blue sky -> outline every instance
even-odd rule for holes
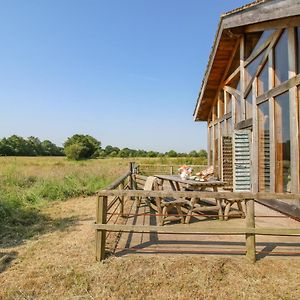
[[[16,134],[26,137],[31,135],[51,140],[60,145],[71,135],[77,133],[91,134],[102,142],[103,146],[110,144],[114,146],[153,150],[165,152],[171,149],[182,151],[205,148],[207,143],[206,124],[193,121],[193,111],[219,20],[220,14],[245,4],[250,1],[226,0],[61,0],[0,0],[0,100],[1,106],[0,137]]]

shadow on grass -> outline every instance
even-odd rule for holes
[[[51,232],[59,230],[60,231],[66,230],[71,226],[75,224],[79,221],[79,218],[74,216],[70,217],[62,218],[56,218],[54,219],[47,215],[42,213],[38,209],[30,208],[18,208],[18,211],[14,213],[4,220],[0,221],[0,249],[12,247],[22,244],[26,240]]]
[[[10,251],[12,252],[0,252],[0,273],[4,272],[11,264],[13,260],[17,258],[17,254],[19,254],[15,251]]]

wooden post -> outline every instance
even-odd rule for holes
[[[255,234],[253,233],[247,233],[246,236],[246,256],[249,262],[255,263],[256,259],[256,247]],[[247,229],[254,229],[255,227],[254,205],[254,200],[252,199],[250,200],[246,200],[246,225]]]
[[[174,170],[172,165],[170,168],[170,175],[173,175],[174,174]]]
[[[101,261],[106,258],[105,257],[105,248],[106,234],[106,230],[97,230],[96,228],[96,261]],[[99,196],[97,199],[97,207],[96,220],[96,224],[106,224],[107,208],[107,196]]]
[[[121,217],[125,216],[124,215],[124,198],[125,198],[124,196],[120,196],[119,198],[120,202],[120,206],[119,211]],[[119,190],[124,190],[124,181],[122,181],[119,186]]]
[[[299,149],[300,145],[299,139],[299,128],[298,130],[299,118],[297,108],[297,85],[289,89],[290,115],[290,125],[291,147],[291,193],[298,193],[300,188],[299,176],[300,170],[300,163],[299,159],[300,153]],[[297,56],[296,35],[295,28],[291,27],[288,30],[288,46],[289,68],[289,78],[293,78],[297,73]],[[299,204],[297,203],[295,200],[295,204]]]
[[[129,165],[129,170],[131,174],[130,175],[130,179],[129,177],[130,183],[130,190],[133,190],[133,180],[134,166],[134,162],[130,162]]]

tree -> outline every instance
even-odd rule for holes
[[[30,152],[35,156],[43,155],[43,149],[41,141],[36,137],[31,136],[27,138],[27,142],[29,147],[30,147]]]
[[[72,158],[70,159],[77,159],[76,158],[73,157],[80,157],[78,159],[87,159],[93,157],[97,152],[100,149],[101,143],[90,135],[86,135],[76,134],[71,137],[70,136],[64,144],[65,154],[66,152],[67,157]],[[68,148],[73,145],[78,145],[75,147],[71,147],[73,148],[69,149]],[[72,156],[69,157],[68,153]]]
[[[199,155],[197,151],[195,150],[191,151],[188,155],[190,157],[198,157]]]
[[[203,149],[202,148],[199,152],[199,157],[202,157],[207,158],[207,151]]]
[[[178,155],[176,151],[172,150],[171,150],[165,154],[169,157],[177,157]]]
[[[55,144],[48,140],[43,140],[45,141],[41,142],[41,150],[42,155],[47,156],[60,156],[64,155],[63,149],[59,147],[58,148]]]
[[[66,147],[65,148],[65,153],[67,157],[74,160],[78,160],[86,158],[85,156],[88,150],[89,149],[85,146],[79,143],[74,143],[76,144],[72,144]]]

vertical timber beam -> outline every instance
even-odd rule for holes
[[[207,129],[208,145],[208,165],[210,166],[212,164],[211,149],[212,145],[211,147],[211,126],[210,128],[209,123],[207,123]]]
[[[242,121],[246,119],[246,103],[245,96],[246,98],[245,91],[245,70],[244,66],[245,52],[245,39],[243,34],[240,40],[240,87],[241,91],[240,101]]]
[[[252,151],[252,166],[251,170],[252,174],[251,173],[252,183],[252,192],[256,193],[257,191],[258,193],[258,186],[259,186],[258,182],[259,178],[258,173],[259,164],[258,159],[258,133],[259,135],[258,128],[258,108],[256,103],[257,91],[257,80],[254,80],[252,84],[252,107],[253,113],[252,111],[253,121],[253,130]]]
[[[227,97],[227,93],[224,89],[223,91],[224,95],[224,114],[227,114],[228,113],[227,108],[228,99]],[[228,135],[228,122],[226,118],[224,121],[224,127],[226,130],[226,135]]]
[[[124,198],[125,200],[124,196],[120,196],[119,199],[120,202],[119,213],[122,218],[124,215]],[[124,190],[124,181],[122,181],[119,186],[119,190]]]
[[[246,256],[249,262],[254,263],[255,263],[256,259],[256,242],[255,233],[247,233],[246,236]],[[246,200],[246,223],[247,229],[255,229],[255,215],[254,200],[252,199],[250,200]]]
[[[276,182],[276,149],[275,128],[275,100],[272,96],[269,100],[269,112],[270,120],[269,124],[270,132],[270,192],[275,192]],[[270,90],[275,87],[274,86],[275,82],[274,81],[275,77],[274,70],[274,59],[273,50],[272,48],[268,56],[268,72],[269,84],[268,89]]]
[[[297,85],[289,89],[290,113],[290,124],[291,146],[291,192],[295,193],[299,192],[299,173],[300,175],[299,164],[299,122],[298,118],[299,118],[297,110],[298,109],[297,104]],[[297,49],[296,42],[296,35],[294,26],[293,27],[288,28],[288,50],[289,72],[289,79],[295,76],[297,72],[297,63],[296,52],[297,54],[296,47]]]
[[[212,129],[211,133],[212,137],[212,143],[211,147],[212,151],[212,162],[211,162],[214,168],[214,173],[215,171],[215,163],[216,159],[215,155],[216,151],[215,146],[215,127],[214,122],[216,119],[215,104],[212,109]]]
[[[105,248],[106,234],[106,230],[100,230],[96,229],[96,261],[100,261],[104,259],[105,259]],[[107,196],[102,196],[97,198],[97,207],[96,220],[96,224],[106,224],[107,208]]]

